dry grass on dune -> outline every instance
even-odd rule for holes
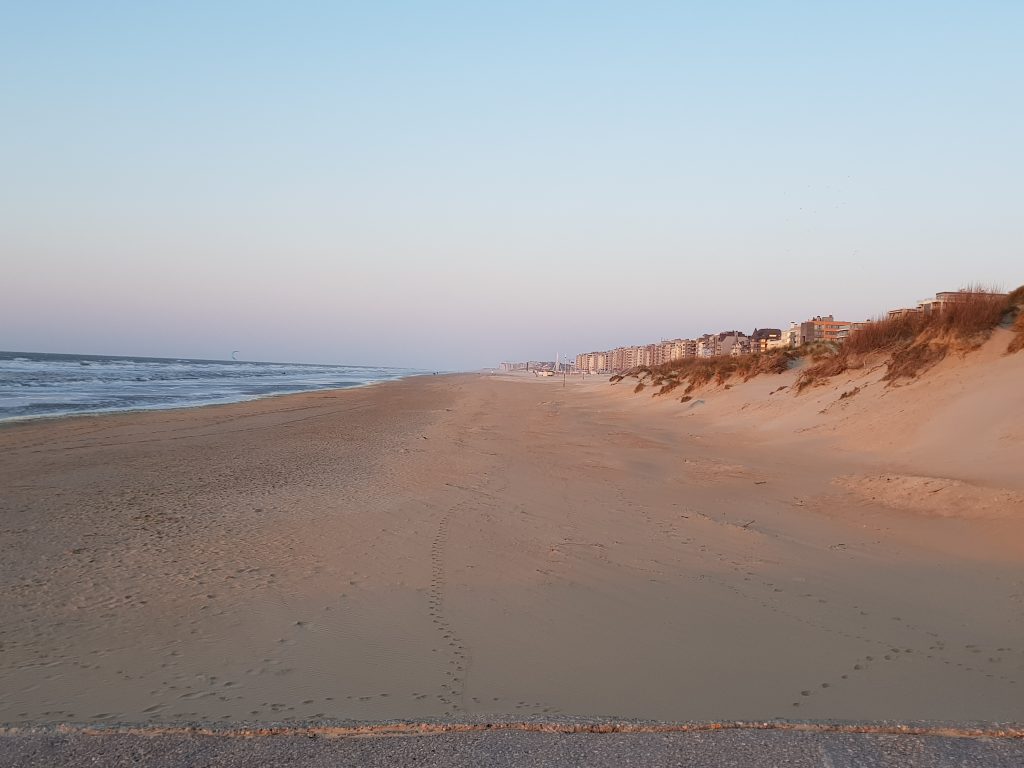
[[[865,359],[873,355],[887,356],[887,372],[884,378],[891,383],[904,378],[913,378],[942,360],[951,352],[965,353],[977,348],[990,336],[993,329],[1024,300],[1024,287],[1019,288],[1007,297],[986,295],[983,288],[973,286],[966,289],[967,294],[964,299],[948,305],[940,311],[928,313],[918,312],[878,319],[869,323],[854,333],[830,355],[816,362],[802,373],[797,383],[798,392],[848,370],[862,367]]]
[[[1008,346],[1007,353],[1012,354],[1024,350],[1024,310],[1019,312],[1013,328],[1015,332],[1015,336]]]
[[[700,387],[712,382],[723,384],[737,376],[745,381],[763,373],[781,373],[789,369],[791,361],[800,356],[794,350],[774,350],[770,352],[751,355],[702,358],[687,358],[673,361],[657,366],[639,366],[623,373],[611,377],[610,382],[615,383],[627,377],[639,379],[633,392],[642,392],[646,386],[658,387],[652,396],[665,395],[686,384],[684,395],[688,395]],[[691,398],[683,397],[683,402]]]
[[[1024,350],[1024,286],[1022,286],[1010,293],[1008,303],[1016,309],[1017,316],[1014,324],[1012,328],[1016,334],[1008,346],[1007,353],[1012,354]]]

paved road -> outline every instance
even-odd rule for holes
[[[305,768],[399,766],[454,768],[462,766],[616,766],[675,766],[721,768],[813,767],[818,768],[936,768],[974,766],[1017,768],[1024,766],[1024,738],[967,738],[945,735],[910,735],[812,732],[752,729],[657,733],[551,733],[524,731],[495,731],[326,738],[295,734],[249,737],[227,735],[108,733],[63,733],[51,729],[0,734],[0,766],[21,768],[79,766],[178,768],[185,766],[203,768],[274,766],[301,766]]]

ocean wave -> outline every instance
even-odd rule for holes
[[[193,361],[181,359],[123,358],[22,353],[0,353],[0,420],[85,413],[184,407],[240,401],[281,394],[358,386],[420,373],[412,369],[223,361]]]

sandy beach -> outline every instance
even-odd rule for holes
[[[727,718],[1021,720],[1024,691],[1024,428],[1019,390],[1022,360],[982,352],[971,362],[952,360],[921,382],[886,390],[865,370],[796,398],[781,390],[795,374],[764,377],[688,404],[653,400],[595,378],[569,380],[477,374],[415,378],[358,389],[279,397],[236,405],[7,424],[0,432],[0,723],[439,719],[586,716],[679,720]],[[854,380],[867,392],[839,401]]]

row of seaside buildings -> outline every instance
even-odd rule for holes
[[[695,339],[677,338],[639,346],[623,346],[611,350],[582,353],[576,356],[575,366],[567,365],[577,371],[589,373],[615,373],[625,371],[637,366],[653,366],[684,358],[743,355],[783,348],[793,348],[816,342],[841,342],[868,322],[837,321],[832,315],[814,317],[803,322],[792,322],[788,329],[768,328],[756,329],[750,334],[734,330],[704,335]],[[939,311],[948,304],[978,295],[978,291],[939,292],[935,298],[919,302],[917,307],[895,309],[888,312],[889,317],[910,313]],[[503,368],[510,371],[512,366],[529,368],[529,364],[503,364]],[[1002,294],[983,292],[994,297]]]
[[[583,353],[576,356],[575,365],[577,370],[592,373],[611,373],[624,371],[637,366],[653,366],[680,359],[696,357],[737,356],[783,348],[790,348],[816,341],[842,341],[859,323],[836,321],[832,315],[815,317],[802,323],[792,323],[788,329],[760,328],[749,334],[736,330],[723,331],[716,334],[707,334],[695,339],[677,338],[644,345],[619,347],[611,350]]]

